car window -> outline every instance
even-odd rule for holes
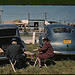
[[[53,31],[55,33],[74,33],[74,29],[70,28],[54,28]]]
[[[16,34],[16,29],[0,29],[0,37],[7,36],[15,36]]]

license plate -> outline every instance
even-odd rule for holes
[[[71,43],[71,40],[63,40],[63,43]]]

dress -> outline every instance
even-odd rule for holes
[[[39,57],[41,59],[47,59],[53,57],[54,55],[53,49],[50,43],[51,42],[47,42],[46,45],[45,43],[43,47],[38,49],[39,52],[43,52],[43,54],[38,54],[37,57]]]

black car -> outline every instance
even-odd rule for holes
[[[40,35],[39,39],[40,47],[42,47],[43,43],[42,39],[44,38],[48,38],[51,42],[50,42],[53,48],[55,54],[68,55],[75,55],[75,28],[73,28],[73,27],[69,25],[59,24],[53,24],[45,26],[45,33],[41,35]]]
[[[16,25],[8,24],[0,24],[0,49],[3,50],[4,56],[0,51],[0,59],[6,59],[5,54],[6,50],[9,45],[11,45],[11,42],[12,38],[16,38],[18,42],[18,43],[22,48],[23,51],[26,51],[27,49],[25,44],[23,40],[21,40],[18,27]]]

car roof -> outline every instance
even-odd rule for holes
[[[0,29],[3,28],[12,28],[10,29],[14,28],[18,28],[17,25],[11,24],[0,24]]]
[[[74,28],[70,25],[66,25],[62,24],[52,24],[48,25],[45,27],[50,28],[61,27],[65,27]]]

